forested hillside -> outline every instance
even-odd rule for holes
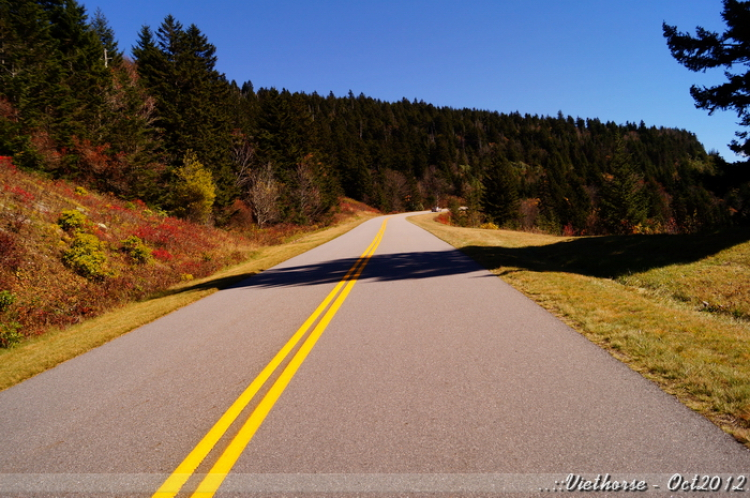
[[[131,58],[121,51],[103,13],[90,14],[74,0],[0,0],[0,156],[12,156],[15,165],[57,178],[71,179],[130,200],[140,199],[151,206],[194,221],[224,225],[250,210],[258,227],[283,222],[306,224],[324,221],[343,194],[388,211],[423,209],[437,204],[468,207],[453,218],[458,224],[493,220],[496,224],[570,233],[688,232],[718,226],[747,223],[749,218],[750,178],[739,165],[727,165],[717,154],[708,154],[691,132],[629,123],[623,125],[592,119],[504,114],[483,110],[442,108],[416,101],[385,102],[366,96],[309,95],[230,82],[217,69],[216,49],[194,24],[187,27],[168,15],[156,29],[143,27]]]

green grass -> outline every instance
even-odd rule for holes
[[[53,329],[40,336],[30,338],[17,347],[10,349],[0,349],[0,391],[5,389],[150,322],[177,309],[200,299],[335,238],[376,215],[375,213],[360,213],[346,219],[335,226],[310,233],[294,236],[283,244],[259,248],[249,260],[205,278],[192,280],[173,287],[142,301],[128,304],[74,326]]]
[[[450,227],[434,221],[434,215],[422,215],[409,219],[456,247],[561,318],[574,328],[690,407],[704,415],[750,448],[750,230],[693,235],[609,236],[572,238],[503,230],[488,230]]]

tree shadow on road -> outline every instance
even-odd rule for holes
[[[415,252],[380,255],[376,254],[369,258],[367,265],[358,280],[386,281],[431,278],[449,275],[476,272],[482,269],[477,263],[455,249],[438,251]],[[279,267],[267,270],[237,285],[245,287],[273,287],[330,284],[341,281],[358,260],[356,257],[322,262],[317,264]]]
[[[346,258],[307,265],[280,266],[258,273],[250,273],[209,279],[196,284],[182,287],[158,294],[161,296],[201,290],[218,289],[262,287],[266,288],[331,284],[341,281],[359,258]],[[448,275],[474,272],[483,270],[478,264],[456,249],[440,251],[390,254],[386,255],[373,255],[358,280],[376,280],[383,281],[431,278]]]
[[[432,278],[450,275],[472,273],[484,268],[501,270],[501,274],[517,268],[540,272],[567,272],[603,278],[611,278],[673,264],[694,262],[733,246],[750,240],[750,229],[737,231],[695,235],[612,236],[583,238],[546,245],[511,248],[495,246],[467,246],[460,250],[450,249],[435,251],[373,255],[359,280],[388,281]],[[250,273],[216,278],[166,292],[172,294],[198,290],[259,287],[264,288],[330,284],[340,282],[356,262],[358,258],[345,258],[308,265],[283,265],[258,273]]]

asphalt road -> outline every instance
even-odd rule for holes
[[[750,489],[750,451],[451,247],[399,216],[371,220],[341,237],[237,285],[184,308],[0,394],[0,496],[151,496],[161,488],[165,496],[188,496],[197,489],[219,496],[536,496],[576,495],[571,488],[598,487],[612,492],[582,492],[582,496],[634,494],[621,488],[645,487],[650,496],[745,496],[731,490]],[[297,331],[301,337],[276,369],[266,367]],[[263,371],[271,373],[255,396],[240,396]],[[721,488],[717,493],[699,492],[700,486]],[[237,416],[224,415],[232,406]]]

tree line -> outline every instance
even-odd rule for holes
[[[186,27],[169,15],[157,28],[143,27],[130,58],[121,51],[103,13],[89,14],[74,0],[0,0],[0,155],[12,156],[16,165],[58,178],[69,178],[128,199],[140,198],[152,206],[198,222],[228,225],[249,209],[258,227],[279,223],[321,223],[328,219],[343,194],[386,211],[418,210],[438,205],[465,206],[454,218],[456,223],[475,224],[485,220],[511,227],[539,228],[559,233],[689,232],[719,226],[745,224],[750,220],[750,179],[739,165],[728,164],[716,153],[707,153],[692,132],[563,116],[541,116],[433,106],[422,101],[387,102],[351,92],[345,96],[297,93],[230,81],[216,69],[216,48],[195,25]]]

